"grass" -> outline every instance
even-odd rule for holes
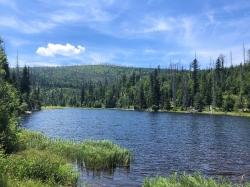
[[[50,109],[63,109],[68,107],[66,106],[42,106],[41,108],[42,110],[47,109],[45,110]]]
[[[210,112],[212,111],[205,110],[201,112],[196,112],[193,114],[197,114],[212,115],[222,115],[233,116],[246,117],[250,117],[250,112],[230,112],[216,111]],[[188,114],[193,113],[188,111],[182,110],[174,110],[176,111],[171,110],[167,111],[168,110],[159,110],[159,112],[175,113],[183,113]]]
[[[89,140],[82,142],[78,143],[73,141],[69,141],[58,139],[50,139],[39,133],[30,132],[30,131],[23,130],[19,135],[21,143],[24,147],[21,149],[29,149],[31,148],[43,151],[45,150],[50,151],[56,154],[56,155],[60,155],[70,161],[76,161],[83,164],[87,169],[97,170],[101,170],[112,169],[118,166],[121,167],[128,167],[130,163],[131,159],[131,154],[128,150],[121,147],[109,141],[105,140]]]
[[[11,178],[5,175],[1,175],[0,178],[0,186],[3,187],[52,187],[52,185],[47,184],[40,182],[42,181],[33,180],[29,179],[24,181],[25,180],[20,180]]]
[[[186,174],[180,175],[174,174],[166,178],[164,177],[147,178],[144,180],[143,187],[244,187],[250,187],[250,184],[233,184],[225,180],[217,181],[211,178],[206,178],[198,174],[190,175]]]
[[[127,167],[130,165],[131,157],[131,153],[127,150],[107,140],[99,141],[90,140],[78,143],[73,141],[69,141],[57,139],[50,139],[41,134],[25,130],[21,130],[18,134],[18,138],[20,143],[18,152],[8,155],[0,154],[0,186],[12,187],[35,186],[33,187],[48,186],[76,186],[78,177],[79,175],[72,163],[79,163],[88,169],[97,170],[110,170],[116,167]]]
[[[51,152],[47,151],[40,151],[33,149],[29,149],[7,156],[2,156],[0,160],[0,170],[5,174],[13,177],[20,180],[29,179],[39,180],[39,181],[50,184],[71,185],[76,184],[78,176],[77,172],[73,168],[63,157],[56,155]]]

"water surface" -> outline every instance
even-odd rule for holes
[[[81,141],[87,139],[109,139],[118,144],[127,148],[133,152],[134,159],[129,170],[119,168],[112,174],[106,172],[98,174],[92,172],[82,171],[80,181],[86,181],[93,186],[141,186],[143,179],[147,176],[166,176],[174,172],[192,172],[199,171],[206,176],[219,177],[224,176],[235,182],[239,181],[241,175],[245,174],[245,179],[250,181],[250,119],[246,118],[225,116],[218,116],[191,114],[163,113],[155,113],[101,109],[91,109],[67,108],[65,109],[43,110],[25,117],[22,122],[24,127],[30,129],[42,132],[50,137],[56,137]]]

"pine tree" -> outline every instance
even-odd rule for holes
[[[198,62],[196,58],[195,58],[192,63],[192,72],[193,88],[193,96],[197,95],[196,94],[199,90],[198,74],[199,69],[198,66]]]
[[[3,74],[1,73],[4,79],[4,80],[9,81],[10,81],[10,75],[9,66],[6,53],[5,54],[4,43],[3,41],[0,37],[0,68],[3,72]]]
[[[81,99],[80,103],[81,107],[82,107],[85,100],[85,92],[84,85],[82,85],[81,90]]]
[[[158,74],[159,69],[155,69],[153,73],[152,72],[150,76],[151,92],[151,105],[153,110],[156,111],[159,109],[160,95],[160,84]]]
[[[144,92],[143,84],[140,84],[139,89],[138,93],[139,92],[138,96],[139,94],[138,103],[139,109],[144,109],[148,106],[146,106],[146,102]]]
[[[21,86],[20,90],[21,88],[21,93],[26,93],[28,96],[30,92],[30,80],[29,69],[26,65],[23,69],[22,77],[21,79],[21,83],[20,88]]]

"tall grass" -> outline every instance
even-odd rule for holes
[[[53,184],[59,184],[63,185],[72,186],[76,184],[78,176],[77,172],[73,168],[70,164],[68,164],[64,158],[54,154],[48,151],[40,151],[33,149],[29,149],[20,152],[16,154],[13,154],[9,156],[1,156],[0,161],[0,171],[4,174],[20,180],[27,180],[31,179],[38,180],[44,183]]]
[[[3,187],[52,187],[53,185],[46,184],[41,182],[42,181],[27,179],[29,180],[20,180],[11,178],[5,175],[0,175],[0,186]]]
[[[39,150],[45,150],[53,152],[54,154],[62,156],[67,159],[71,161],[76,161],[82,163],[87,169],[98,170],[112,169],[118,166],[123,167],[128,167],[130,163],[131,159],[131,154],[128,150],[121,147],[109,141],[105,140],[98,141],[90,140],[78,143],[73,141],[69,141],[58,139],[50,139],[39,133],[30,132],[25,130],[23,130],[19,135],[21,143],[22,149],[29,149],[31,148]]]
[[[190,175],[186,174],[180,175],[175,174],[165,178],[163,177],[147,178],[144,180],[143,187],[250,187],[250,184],[244,184],[246,185],[240,184],[233,184],[225,180],[217,181],[211,178],[206,178],[198,174]]]
[[[76,186],[78,177],[78,173],[71,163],[76,162],[89,169],[98,170],[112,169],[118,166],[128,167],[131,160],[131,153],[127,150],[109,141],[104,140],[100,141],[89,140],[84,142],[77,143],[77,142],[58,139],[50,139],[39,133],[31,132],[26,130],[22,130],[18,133],[19,145],[19,151],[14,154],[5,155],[0,152],[0,186],[12,187],[24,187],[61,186]]]

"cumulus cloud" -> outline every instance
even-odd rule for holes
[[[58,55],[65,56],[74,56],[79,55],[85,52],[85,47],[81,46],[82,45],[75,46],[68,43],[64,45],[62,44],[58,44],[48,43],[47,47],[39,47],[36,52],[38,55],[43,56],[54,56]]]

